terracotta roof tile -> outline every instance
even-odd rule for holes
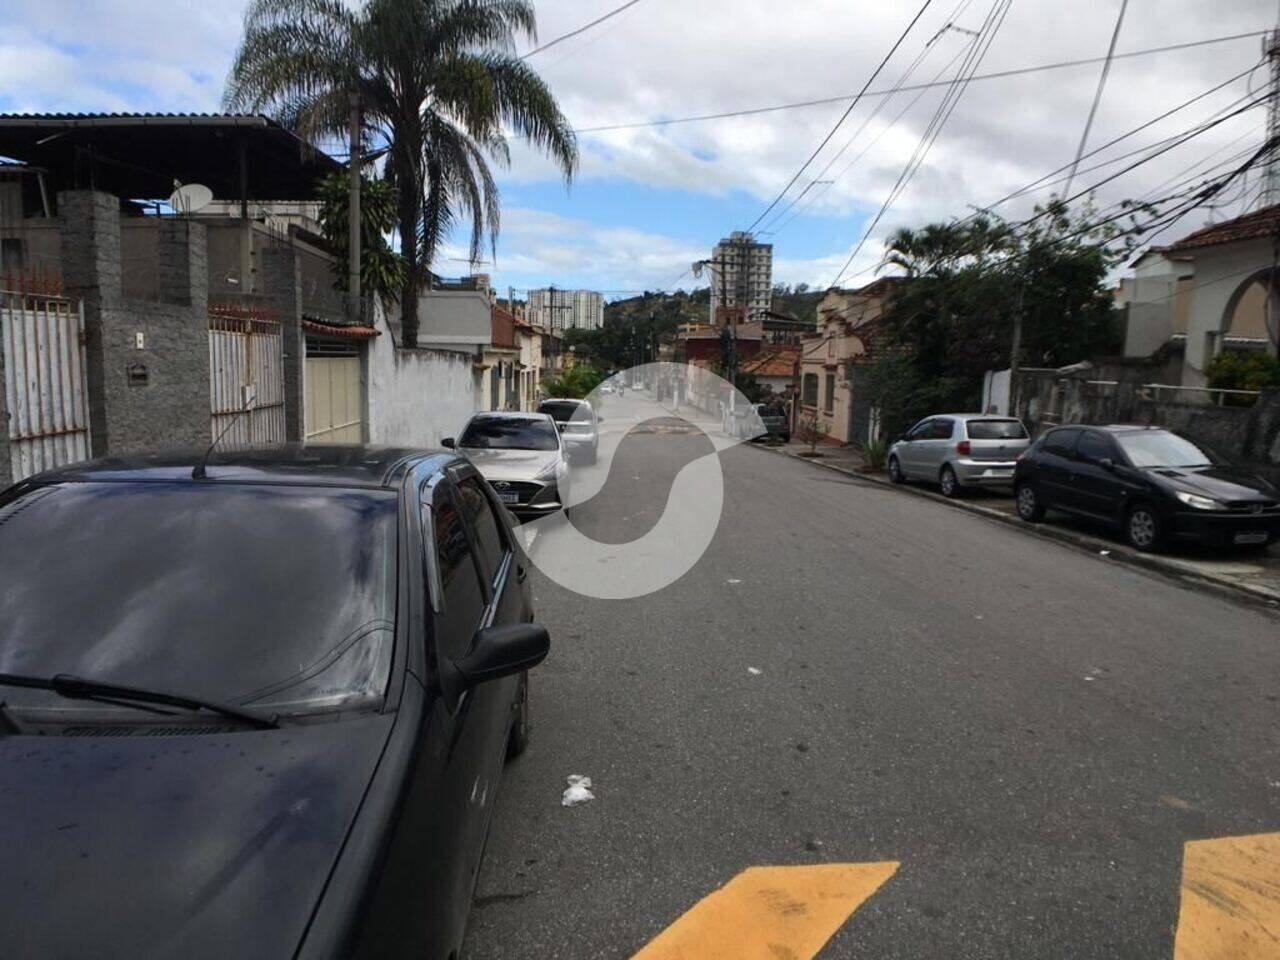
[[[1280,235],[1280,204],[1274,205],[1216,224],[1212,224],[1192,233],[1166,248],[1164,252],[1201,248],[1249,239]]]

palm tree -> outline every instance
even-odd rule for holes
[[[308,139],[344,136],[354,94],[362,111],[362,138],[386,150],[387,175],[397,190],[398,233],[406,273],[401,295],[404,345],[417,346],[419,293],[438,247],[455,226],[468,224],[472,260],[478,259],[485,236],[494,249],[500,220],[498,191],[488,162],[509,163],[507,130],[551,156],[569,182],[577,166],[577,140],[545,82],[513,53],[517,33],[532,41],[537,33],[534,9],[530,0],[367,0],[355,11],[340,0],[252,0],[245,16],[244,36],[226,86],[225,101],[230,109],[264,111]]]

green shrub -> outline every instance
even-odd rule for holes
[[[864,447],[863,452],[866,463],[870,469],[878,472],[884,469],[886,461],[888,447],[885,441],[879,439],[867,443]]]
[[[1280,387],[1280,360],[1263,351],[1228,351],[1220,354],[1211,361],[1205,370],[1209,387],[1222,389],[1259,390],[1270,387]]]

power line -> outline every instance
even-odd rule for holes
[[[747,229],[749,233],[772,211],[797,181],[804,171],[833,137],[891,58],[905,40],[910,31],[920,19],[931,4],[933,0],[926,0],[868,79],[861,90],[850,102],[838,120],[805,162],[801,166],[778,195]]]
[[[575,128],[575,133],[582,134],[666,126],[753,115],[846,102],[850,95],[837,96],[710,114],[587,127]],[[1254,31],[1244,33],[1114,54],[1113,60],[1133,58],[1262,36],[1268,31]],[[969,81],[997,79],[1105,62],[1106,57],[1093,57],[1011,69],[975,75]],[[866,91],[860,95],[864,98],[950,85],[950,81],[931,81],[926,83]]]
[[[979,34],[978,43],[971,47],[967,58],[939,106],[895,184],[830,286],[834,288],[852,263],[886,212],[915,175],[967,87],[970,80],[988,51],[1010,8],[1012,0],[995,0]]]
[[[614,17],[640,2],[640,0],[627,0],[629,1],[592,21],[578,28],[553,39],[537,47],[521,56],[520,60],[526,60],[559,44],[581,34]]]
[[[1068,175],[1064,192],[1069,192],[1073,180],[1082,154],[1086,146],[1088,137],[1101,100],[1114,56],[1115,50],[1129,0],[1122,0],[1120,9],[1109,45],[1093,100],[1072,166]]]

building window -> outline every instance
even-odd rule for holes
[[[825,377],[825,386],[824,409],[824,413],[832,413],[834,409],[834,398],[836,378],[834,374],[828,373]]]
[[[810,407],[816,407],[818,400],[818,376],[814,373],[807,373],[803,375],[802,394],[802,405]]]

